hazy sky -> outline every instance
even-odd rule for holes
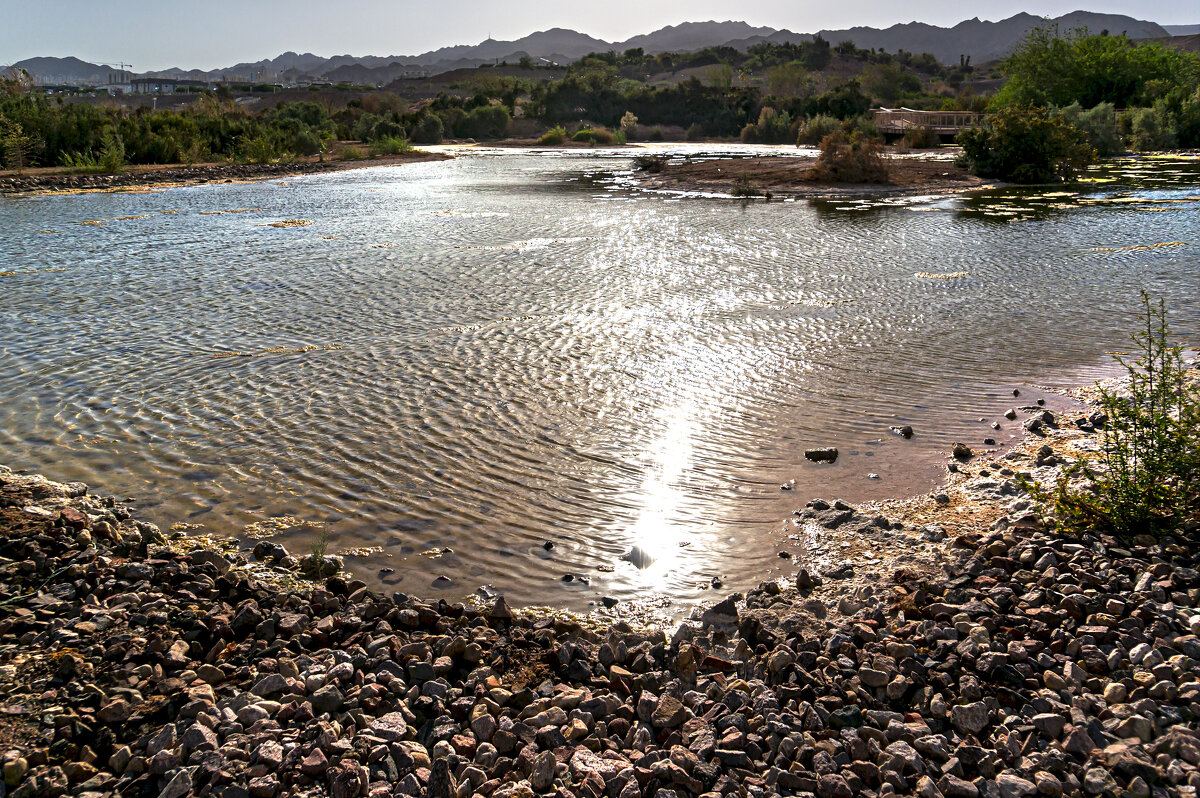
[[[1037,5],[1010,0],[981,3],[949,3],[944,0],[842,0],[838,2],[802,0],[605,0],[596,3],[567,0],[442,0],[205,0],[201,2],[130,0],[0,0],[0,65],[35,56],[75,56],[94,63],[130,62],[137,72],[176,66],[211,69],[275,56],[287,50],[319,54],[408,55],[456,44],[476,44],[490,36],[507,40],[552,27],[572,28],[611,42],[683,21],[734,19],[802,32],[866,25],[878,27],[915,20],[946,26],[974,16],[995,21],[1021,11],[1054,17],[1082,7],[1095,12],[1120,13],[1165,24],[1200,24],[1200,5],[1191,0],[1039,0]]]

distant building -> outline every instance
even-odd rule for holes
[[[216,89],[216,82],[208,80],[178,79],[147,77],[132,79],[130,89],[133,94],[172,94],[181,88]]]

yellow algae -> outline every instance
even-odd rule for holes
[[[75,224],[83,226],[102,226],[106,220],[90,220],[89,221],[79,222]]]
[[[431,558],[438,558],[446,554],[454,553],[452,549],[448,547],[442,548],[432,548],[422,552],[420,552],[419,556]]]
[[[204,528],[203,524],[190,523],[186,522],[176,522],[169,527],[169,530],[175,532],[181,532],[196,529]]]
[[[376,554],[382,554],[384,550],[381,546],[373,546],[371,547],[358,547],[345,549],[338,552],[339,556],[349,556],[364,557]]]
[[[178,210],[165,210],[158,212],[162,215],[172,215],[182,213]]]
[[[16,276],[17,272],[13,271],[5,271],[0,273],[0,277],[11,277]]]
[[[315,345],[305,345],[297,347],[283,346],[267,347],[261,352],[246,352],[235,350],[220,351],[208,354],[208,358],[232,358],[237,357],[252,358],[265,357],[271,355],[301,354],[312,351],[334,351],[344,349],[344,345],[336,343],[319,346]]]
[[[60,231],[53,230],[41,230],[37,232],[42,235],[55,235],[62,234],[58,232]]]
[[[112,220],[117,221],[124,221],[137,220],[142,219],[149,218],[149,214],[144,214],[142,215],[132,215],[128,216],[116,217]]]
[[[280,228],[306,227],[312,224],[312,220],[298,219],[288,219],[269,223],[267,224],[270,226]]]
[[[1133,245],[1121,247],[1097,247],[1092,250],[1096,252],[1113,252],[1136,251],[1146,251],[1161,248],[1187,246],[1186,242],[1163,242],[1147,245]]]
[[[263,539],[271,537],[278,533],[291,528],[308,528],[321,529],[326,525],[322,522],[308,521],[292,516],[274,516],[261,521],[257,521],[245,526],[242,530],[246,536],[252,539]]]
[[[924,271],[916,273],[915,277],[929,279],[940,279],[944,280],[953,279],[964,277],[969,275],[970,271],[960,271],[948,273],[933,273]]]

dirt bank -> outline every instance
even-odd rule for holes
[[[833,184],[816,181],[811,176],[816,157],[786,156],[770,156],[709,160],[672,160],[665,162],[659,172],[640,171],[635,174],[639,184],[645,188],[661,190],[731,194],[737,181],[748,181],[748,187],[760,196],[766,191],[774,196],[805,198],[833,198],[858,195],[952,193],[984,188],[994,185],[944,160],[929,160],[912,157],[893,157],[887,159],[889,178],[886,184]]]
[[[213,163],[190,165],[150,165],[132,166],[120,174],[78,174],[55,168],[28,169],[20,173],[9,171],[0,172],[0,195],[72,193],[94,191],[133,191],[215,183],[238,183],[308,174],[315,174],[370,167],[449,159],[451,155],[416,151],[407,154],[348,161],[332,160],[323,161],[309,160],[287,163],[256,164]]]

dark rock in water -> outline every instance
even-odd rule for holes
[[[984,438],[984,445],[992,446],[996,444],[995,438]]]
[[[701,616],[701,622],[708,624],[732,624],[737,623],[739,616],[736,596],[730,596],[707,610]]]
[[[600,600],[605,607],[610,609],[614,607],[619,603],[619,599],[611,596],[603,596]]]
[[[791,552],[783,551],[778,552],[778,557],[782,559],[790,559],[792,555],[791,556]]]
[[[631,563],[641,570],[648,567],[655,561],[655,558],[639,546],[633,546],[629,551],[622,555],[621,559]]]
[[[567,573],[560,580],[566,583],[577,583],[585,585],[590,584],[590,578],[586,576],[577,574],[573,574]]]
[[[445,589],[451,587],[453,584],[453,580],[449,577],[444,575],[440,575],[435,578],[431,584],[434,588]]]
[[[556,545],[553,541],[547,541],[543,543],[542,548],[547,551],[550,551],[554,549]]]
[[[1043,399],[1039,399],[1037,400],[1036,401],[1037,405],[1042,406],[1046,405],[1045,404],[1045,400]]]
[[[1009,420],[1015,420],[1018,416],[1017,411],[1011,408],[1004,413],[1004,417]]]
[[[968,459],[974,456],[972,449],[966,445],[960,442],[956,442],[953,447],[952,452],[953,456],[958,459]]]
[[[1016,397],[1020,396],[1020,392],[1019,389],[1013,389],[1012,394],[1015,398]]]
[[[821,448],[805,450],[804,455],[806,459],[815,462],[833,462],[837,460],[839,453],[837,448]]]
[[[910,439],[913,437],[914,433],[913,427],[909,425],[905,425],[901,426],[895,426],[891,427],[891,431],[896,434],[901,436],[906,439]]]

